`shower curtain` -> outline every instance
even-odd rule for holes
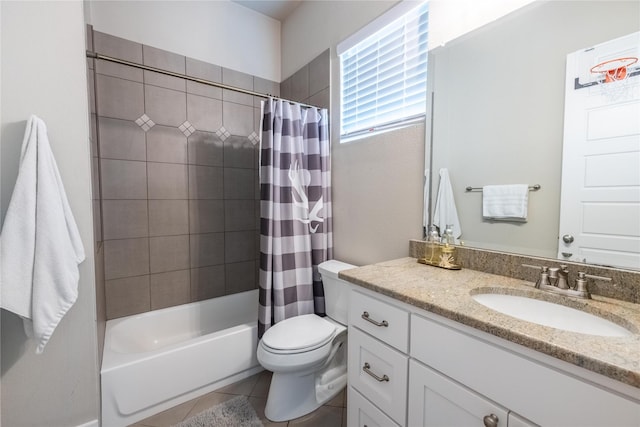
[[[324,294],[318,264],[332,258],[332,227],[330,173],[330,143],[328,135],[328,110],[305,106],[271,98],[262,102],[263,113],[260,158],[260,191],[261,195],[259,301],[259,338],[272,325],[282,320],[299,315],[315,313],[319,315],[325,315]]]

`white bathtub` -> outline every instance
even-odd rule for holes
[[[241,293],[107,321],[101,377],[102,401],[102,427],[123,427],[174,406],[254,374],[263,370],[256,359],[258,290]]]

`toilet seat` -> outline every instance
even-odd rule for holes
[[[261,340],[262,344],[267,351],[278,354],[293,354],[307,352],[320,348],[332,341],[335,336],[337,328],[335,324],[320,317],[314,314],[308,314],[287,319],[278,323],[266,331]]]

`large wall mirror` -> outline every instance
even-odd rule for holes
[[[428,85],[432,100],[432,126],[427,126],[427,164],[432,176],[431,195],[434,202],[438,184],[438,169],[448,168],[462,230],[461,240],[468,246],[557,259],[560,218],[565,91],[565,71],[567,54],[639,31],[640,27],[640,1],[607,1],[536,1],[495,21],[430,51]],[[541,190],[529,193],[528,221],[524,223],[487,221],[482,219],[482,192],[466,192],[466,186],[479,187],[490,184],[519,184],[540,185]]]

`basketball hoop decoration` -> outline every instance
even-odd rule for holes
[[[623,57],[602,62],[592,67],[590,73],[602,76],[596,79],[596,83],[600,86],[602,94],[613,100],[618,99],[627,92],[628,78],[630,73],[628,67],[638,62],[638,57]]]

